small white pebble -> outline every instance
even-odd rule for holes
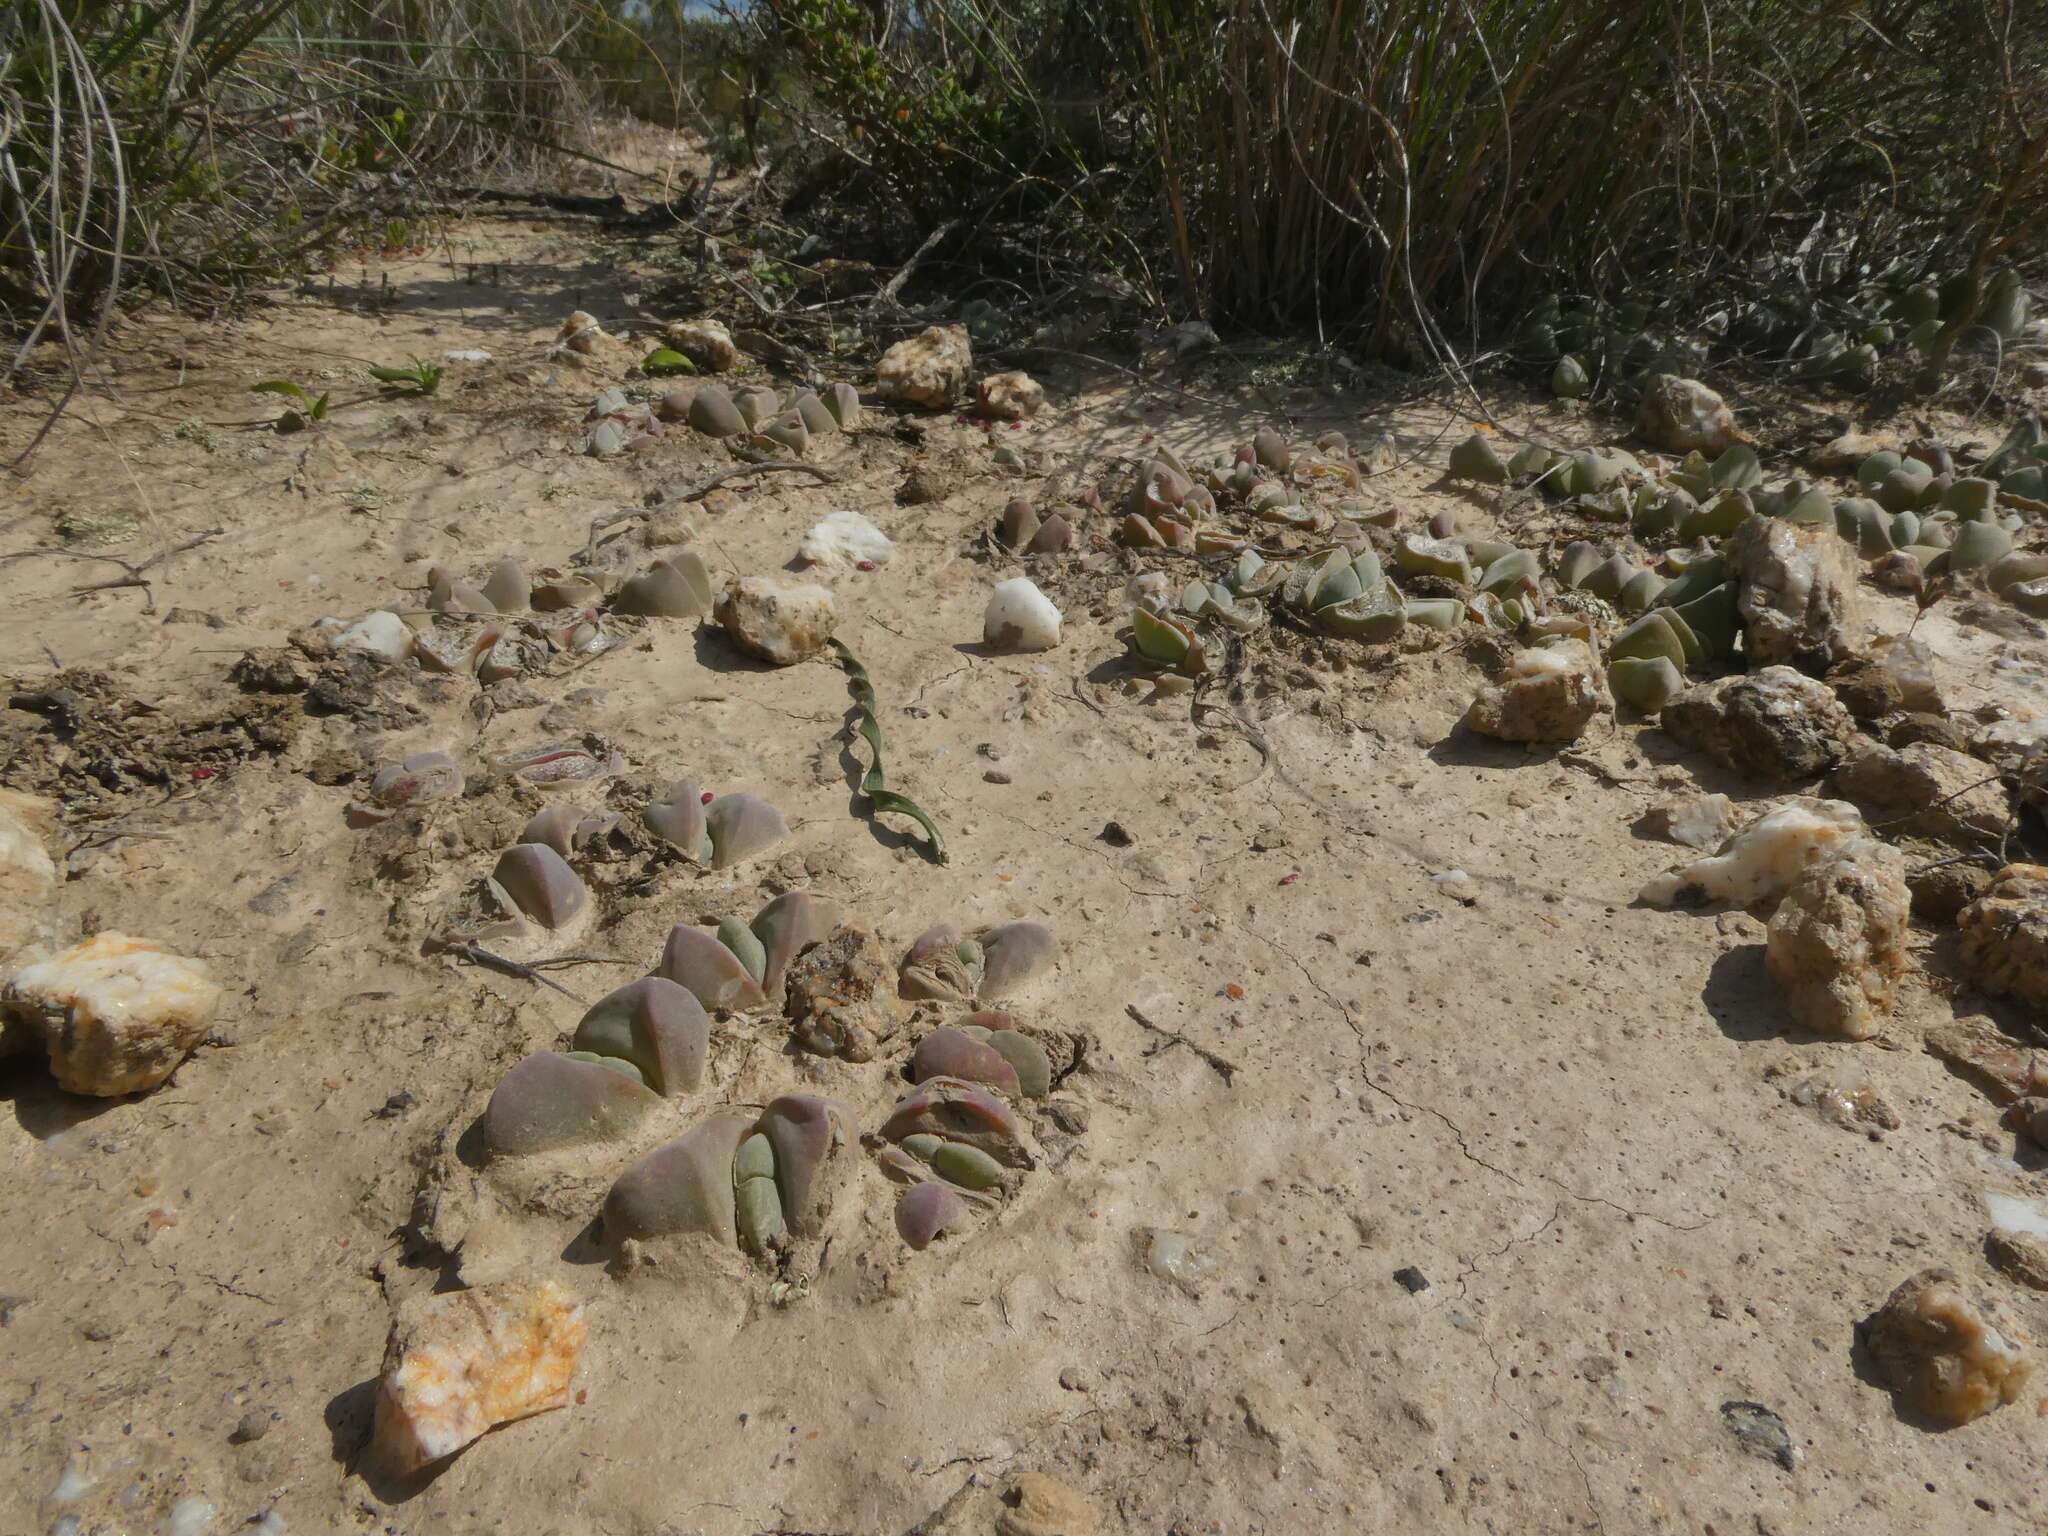
[[[217,1513],[216,1506],[198,1496],[188,1496],[178,1500],[158,1524],[157,1529],[159,1536],[201,1536],[212,1524]]]
[[[69,1503],[78,1501],[90,1490],[93,1480],[74,1463],[68,1463],[57,1484],[48,1495],[50,1501],[57,1503]]]

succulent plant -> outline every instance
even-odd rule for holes
[[[791,409],[774,416],[757,427],[754,442],[764,450],[771,452],[781,451],[792,457],[800,459],[807,454],[810,444],[811,434],[801,412]]]
[[[508,554],[494,565],[481,590],[481,594],[497,612],[508,614],[525,613],[530,607],[531,583],[519,563]]]
[[[834,382],[828,386],[821,398],[842,432],[853,432],[862,425],[862,409],[858,393],[852,385],[844,382]]]
[[[443,567],[435,566],[428,570],[428,609],[434,612],[493,614],[498,612],[496,605],[482,592]]]
[[[687,422],[696,391],[692,388],[676,388],[666,391],[656,403],[653,409],[656,419],[666,424],[682,424]]]
[[[771,899],[747,925],[730,918],[720,925],[719,937],[685,924],[672,928],[656,973],[686,988],[704,1007],[715,1011],[750,1012],[781,996],[788,966],[801,952],[824,938],[836,924],[836,910],[829,901],[806,892],[790,891]]]
[[[693,1233],[764,1256],[778,1255],[792,1240],[818,1236],[829,1215],[846,1165],[844,1154],[854,1141],[850,1116],[838,1102],[807,1095],[786,1095],[771,1101],[757,1117],[722,1110],[625,1171],[609,1191],[604,1206],[604,1230],[613,1243]]]
[[[756,388],[743,391],[734,398],[734,405],[748,429],[759,432],[765,423],[771,422],[782,410],[782,398],[774,389]]]
[[[1051,1090],[1051,1063],[1044,1049],[1035,1039],[1016,1028],[1012,1015],[999,1011],[985,1010],[972,1015],[957,1026],[957,1032],[970,1040],[989,1046],[1008,1063],[1016,1075],[1017,1091],[1027,1098],[1042,1097]]]
[[[2011,534],[1998,523],[1985,521],[1968,521],[1958,525],[1949,551],[1948,566],[1950,570],[1971,572],[1985,570],[2012,551],[2014,542]]]
[[[1133,647],[1142,659],[1165,666],[1191,677],[1200,675],[1208,670],[1209,660],[1207,649],[1194,622],[1174,615],[1157,613],[1141,605],[1132,611]]]
[[[728,1247],[737,1242],[734,1164],[741,1141],[753,1132],[756,1116],[721,1110],[628,1168],[611,1187],[603,1206],[603,1226],[611,1243],[685,1233],[701,1233]]]
[[[994,1000],[1028,983],[1051,964],[1058,953],[1057,939],[1040,924],[1024,921],[1001,924],[974,938],[963,937],[953,925],[942,924],[929,929],[914,941],[899,968],[899,992],[904,998],[970,1002],[978,996]]]
[[[997,1094],[981,1084],[935,1076],[920,1083],[897,1104],[879,1131],[882,1139],[900,1144],[912,1136],[927,1136],[976,1149],[1004,1168],[1028,1169],[1035,1165],[1028,1130],[1020,1116]]]
[[[1656,655],[1613,658],[1609,666],[1609,683],[1615,696],[1645,713],[1657,713],[1685,688],[1681,668],[1666,655]]]
[[[1251,446],[1257,463],[1277,474],[1285,474],[1292,465],[1293,455],[1284,438],[1276,429],[1264,428],[1255,433]]]
[[[687,858],[716,870],[726,869],[768,848],[787,835],[787,826],[779,812],[753,795],[737,794],[718,797],[707,802],[692,780],[675,781],[642,811],[643,820],[650,830],[680,850]]]
[[[671,559],[654,559],[644,571],[624,581],[611,604],[616,611],[626,614],[691,619],[710,614],[714,601],[713,580],[701,557],[692,548],[684,547]]]
[[[694,375],[697,369],[687,356],[671,348],[663,347],[650,352],[640,365],[643,373],[650,377],[665,377],[677,375]]]
[[[460,797],[464,787],[464,778],[459,766],[451,756],[438,750],[408,755],[400,764],[382,766],[372,777],[368,792],[372,803],[386,814],[401,808],[447,801]]]
[[[1589,392],[1591,385],[1590,377],[1584,363],[1577,357],[1568,355],[1559,358],[1551,373],[1550,384],[1552,393],[1559,398],[1574,399],[1582,398]]]
[[[1341,547],[1297,561],[1281,588],[1281,601],[1333,633],[1374,643],[1396,637],[1407,621],[1401,595],[1385,577],[1377,554],[1369,549],[1354,555]],[[1439,541],[1421,540],[1425,544],[1435,546]]]
[[[518,838],[519,843],[541,844],[550,847],[565,859],[592,841],[603,836],[617,825],[618,818],[608,813],[589,814],[568,800],[557,800],[536,813],[528,822]]]
[[[837,434],[841,429],[838,419],[814,390],[804,389],[796,392],[790,403],[790,409],[801,418],[804,428],[810,437],[821,437]]]
[[[1482,434],[1474,433],[1463,440],[1452,449],[1448,461],[1449,473],[1456,477],[1494,485],[1507,483],[1511,475],[1508,465],[1502,461],[1490,440]]]
[[[573,920],[588,903],[588,890],[556,849],[545,844],[519,843],[503,851],[494,869],[490,880],[523,915],[547,928],[556,930]]]
[[[898,1234],[909,1247],[916,1251],[924,1251],[939,1235],[959,1232],[969,1224],[969,1205],[957,1191],[939,1179],[916,1182],[899,1192],[893,1218]]]
[[[701,433],[714,438],[724,438],[744,434],[751,425],[722,385],[713,384],[700,387],[693,396],[687,415],[688,424]]]
[[[491,1157],[516,1157],[618,1138],[630,1132],[659,1101],[659,1095],[632,1075],[562,1053],[544,1050],[524,1058],[510,1069],[493,1092],[479,1126],[484,1151]]]
[[[702,1082],[708,1050],[709,1018],[700,1002],[683,987],[657,974],[629,983],[604,996],[583,1015],[571,1039],[575,1050],[630,1063],[646,1085],[665,1097],[696,1089]]]

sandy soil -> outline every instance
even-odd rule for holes
[[[573,452],[592,380],[546,354],[570,309],[629,320],[641,283],[571,232],[501,224],[468,232],[481,281],[437,254],[225,324],[150,320],[123,340],[112,379],[55,428],[0,516],[6,551],[66,549],[53,527],[132,520],[94,550],[134,564],[218,530],[114,590],[122,566],[45,555],[1,564],[0,655],[17,694],[71,685],[91,706],[74,739],[19,704],[0,723],[9,783],[61,797],[71,843],[66,916],[206,957],[229,989],[213,1036],[161,1091],[127,1101],[75,1100],[26,1061],[2,1073],[0,1530],[148,1531],[180,1498],[206,1500],[224,1532],[273,1511],[291,1530],[684,1534],[986,1532],[1012,1474],[1049,1472],[1089,1499],[1107,1532],[2026,1532],[2044,1522],[2035,1399],[1940,1435],[1902,1421],[1857,1347],[1855,1328],[1908,1273],[1947,1264],[2022,1334],[2048,1340],[2048,1305],[1985,1263],[1983,1193],[2048,1193],[1987,1100],[1918,1047],[1927,1023],[1988,1006],[1947,979],[1943,938],[1930,930],[1886,1038],[1844,1045],[1794,1030],[1764,975],[1758,917],[1638,907],[1635,890],[1686,852],[1636,830],[1648,806],[1692,786],[1775,800],[1633,724],[1556,751],[1491,744],[1455,728],[1480,672],[1456,646],[1375,659],[1337,644],[1269,653],[1241,707],[1125,697],[1120,573],[1069,559],[1039,577],[1067,612],[1063,644],[1043,656],[989,655],[978,642],[988,588],[1022,567],[981,540],[1006,498],[1104,477],[1154,434],[1190,453],[1222,450],[1275,412],[1419,454],[1369,486],[1413,527],[1443,506],[1485,529],[1491,502],[1436,483],[1450,414],[1300,393],[1222,404],[1134,394],[1125,379],[1049,374],[1047,415],[1013,433],[925,417],[920,447],[887,414],[817,456],[833,483],[767,476],[681,510],[720,573],[778,571],[826,510],[859,509],[898,541],[890,565],[827,577],[879,693],[892,779],[943,824],[949,865],[863,814],[844,676],[828,659],[777,672],[740,659],[711,628],[657,621],[583,667],[508,688],[486,709],[473,682],[389,672],[317,715],[300,695],[243,692],[229,670],[313,619],[420,601],[428,564],[561,563],[599,516],[685,484],[726,457],[690,433],[612,461]],[[586,999],[644,972],[672,922],[739,913],[794,885],[827,893],[898,946],[935,921],[1044,920],[1065,951],[1015,1011],[1073,1044],[1043,1162],[1005,1212],[966,1241],[912,1255],[890,1228],[890,1186],[863,1168],[848,1229],[792,1293],[737,1257],[608,1273],[589,1222],[626,1153],[594,1156],[541,1191],[477,1175],[458,1145],[507,1065],[566,1036],[580,1009],[561,993],[423,951],[430,920],[540,800],[492,783],[425,825],[346,826],[369,766],[435,747],[479,771],[493,753],[596,735],[641,786],[679,776],[772,800],[794,833],[763,861],[715,875],[636,854],[597,868],[591,921],[516,953],[608,957],[550,975]],[[358,1464],[393,1297],[511,1275],[556,1276],[586,1300],[590,1334],[577,1404],[491,1433],[422,1487],[388,1487]],[[659,1131],[796,1088],[841,1096],[868,1125],[895,1099],[912,1029],[866,1066],[789,1055],[773,1022],[722,1024],[706,1090],[660,1109]],[[2043,709],[2048,644],[1959,627],[1939,609],[1924,622],[1954,705]],[[1802,1079],[1868,1073],[1899,1127],[1845,1130],[1789,1097]],[[379,401],[359,367],[482,348],[428,401]],[[283,374],[335,390],[323,430],[280,437],[250,382]],[[1798,1450],[1790,1469],[1744,1451],[1721,1410],[1743,1400],[1776,1410]],[[1216,1268],[1191,1288],[1152,1275],[1140,1259],[1149,1228],[1186,1233]],[[954,486],[940,501],[899,506],[897,488],[920,454]],[[11,457],[38,423],[37,402],[13,400],[0,424]],[[1049,476],[998,473],[990,442],[1039,455]],[[1908,606],[1872,596],[1868,631],[1903,629]],[[1530,419],[1567,438],[1601,430],[1543,409]]]

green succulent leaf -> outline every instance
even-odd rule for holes
[[[949,863],[939,828],[928,814],[912,800],[886,787],[876,693],[866,669],[844,643],[835,637],[829,640],[846,672],[860,717],[858,730],[869,746],[872,762],[861,780],[860,791],[868,798],[873,814],[898,814],[914,820],[927,834],[926,856],[939,866]]]

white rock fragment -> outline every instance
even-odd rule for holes
[[[807,531],[800,543],[798,553],[807,563],[831,565],[856,565],[864,561],[879,566],[887,563],[894,551],[893,541],[861,513],[850,510],[837,510],[829,514]]]
[[[1899,980],[1906,968],[1910,896],[1905,881],[1906,859],[1900,849],[1864,835],[1837,844],[1791,884],[1768,925],[1766,971],[1781,988],[1791,1015],[1805,1028],[1849,1039],[1870,1039],[1892,1012]]]
[[[1176,1284],[1191,1292],[1218,1269],[1217,1259],[1198,1248],[1193,1237],[1166,1229],[1152,1228],[1144,1232],[1144,1257],[1146,1268],[1156,1277]]]
[[[1882,1376],[1908,1409],[1944,1425],[1961,1425],[2018,1399],[2031,1378],[2031,1363],[2021,1347],[1998,1330],[1983,1310],[1963,1292],[1956,1273],[1931,1267],[1901,1283],[1874,1316],[1866,1338],[1870,1353]]]
[[[204,963],[179,956],[152,942],[106,931],[47,960],[23,967],[8,985],[3,998],[8,1012],[41,1029],[55,1079],[68,1092],[112,1097],[153,1088],[165,1081],[206,1032],[221,992]]]
[[[581,1305],[551,1278],[531,1287],[517,1282],[441,1294],[415,1296],[400,1304],[395,1313],[375,1406],[373,1447],[386,1469],[403,1476],[454,1454],[497,1425],[568,1405],[586,1331]]]
[[[965,326],[933,326],[916,336],[897,342],[884,353],[877,366],[877,391],[879,395],[936,410],[948,408],[964,392],[972,365],[972,346]]]
[[[444,351],[443,357],[447,362],[487,363],[493,360],[493,356],[490,352],[480,349],[452,349]]]
[[[2035,1201],[1988,1192],[1981,1195],[1993,1228],[1999,1231],[2015,1233],[2038,1238],[2048,1238],[2048,1213]]]
[[[1036,416],[1044,405],[1045,395],[1043,387],[1026,373],[1019,370],[989,375],[980,382],[977,394],[977,411],[984,419],[1016,421]]]
[[[1660,449],[1682,454],[1697,451],[1712,456],[1752,439],[1737,429],[1732,412],[1717,392],[1697,381],[1663,373],[1652,378],[1643,393],[1636,422],[1638,432]]]
[[[776,576],[747,576],[735,580],[717,606],[716,617],[734,643],[753,656],[779,666],[795,665],[825,648],[836,624],[836,601],[832,591],[818,584],[792,582]]]
[[[211,1528],[218,1513],[217,1507],[210,1502],[197,1496],[187,1496],[177,1500],[159,1521],[156,1527],[157,1536],[202,1536]]]
[[[1735,830],[1732,801],[1724,794],[1682,796],[1652,808],[1648,815],[1653,827],[1674,842],[1703,852],[1719,848]]]
[[[335,652],[362,651],[400,662],[412,653],[413,631],[401,616],[387,610],[376,610],[344,629],[333,639]]]
[[[1596,716],[1613,708],[1598,662],[1584,640],[1568,639],[1516,652],[1502,678],[1481,686],[1463,720],[1468,729],[1497,739],[1522,742],[1576,740]]]
[[[1730,841],[1720,852],[1655,878],[1643,887],[1638,899],[1653,905],[1668,906],[1690,889],[1706,898],[1743,906],[1779,898],[1808,867],[1851,838],[1862,836],[1866,829],[1860,813],[1844,801],[1822,800],[1789,804],[1761,816]]]
[[[741,355],[725,324],[713,318],[705,317],[693,320],[674,322],[665,329],[664,338],[669,346],[687,356],[701,370],[712,373],[730,372],[739,366]]]
[[[46,844],[55,829],[55,806],[47,799],[0,788],[0,982],[7,980],[12,958],[30,944],[47,941],[52,927],[58,884],[58,871]]]
[[[999,651],[1017,652],[1050,650],[1059,644],[1062,617],[1060,611],[1029,578],[1015,576],[996,585],[984,615],[984,641]]]

